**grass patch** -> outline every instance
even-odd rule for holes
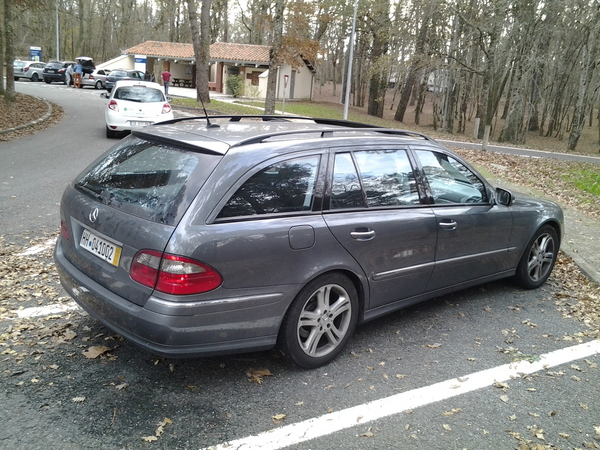
[[[566,174],[564,176],[567,180],[579,189],[583,191],[588,192],[597,197],[600,197],[600,169],[595,170],[591,169],[575,170],[571,170]]]

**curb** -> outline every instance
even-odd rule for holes
[[[43,101],[46,105],[48,109],[46,113],[40,118],[28,123],[4,130],[0,130],[0,134],[3,134],[23,129],[43,122],[50,118],[52,114],[53,109],[51,104],[46,100],[42,98],[36,97],[39,100]]]

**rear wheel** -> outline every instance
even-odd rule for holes
[[[559,245],[557,233],[553,227],[549,225],[545,225],[538,230],[528,244],[522,256],[516,271],[515,280],[518,285],[528,289],[534,289],[539,287],[545,283],[551,272],[555,263],[558,253]]]
[[[101,89],[103,88],[103,84],[101,80],[97,80],[99,81],[96,81],[95,86],[94,84],[95,89]]]
[[[284,320],[280,333],[280,346],[283,352],[287,355],[299,366],[307,369],[316,368],[327,364],[337,357],[343,349],[352,335],[356,325],[358,313],[358,296],[354,285],[347,277],[341,274],[328,274],[315,279],[302,289],[292,304]]]
[[[115,131],[110,129],[109,127],[106,127],[106,137],[110,139],[111,138],[116,138],[117,136]]]
[[[37,82],[39,81],[39,77],[37,73],[34,73],[31,78],[32,83],[33,82]]]

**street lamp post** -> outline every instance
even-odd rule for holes
[[[348,70],[346,80],[346,86],[344,108],[344,112],[343,119],[347,121],[351,85],[352,81],[353,51],[354,53],[354,42],[356,22],[358,0],[355,0],[354,5],[354,9],[352,27],[350,39],[350,43],[348,62]]]
[[[59,0],[56,0],[56,60],[60,62],[59,42],[59,13],[58,15],[59,9]]]

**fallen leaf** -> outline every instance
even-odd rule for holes
[[[159,439],[155,436],[148,436],[146,437],[142,437],[142,441],[143,440],[147,442],[151,442],[156,441]]]
[[[77,403],[81,403],[85,401],[86,399],[87,398],[82,396],[80,397],[76,397],[72,398],[72,402]]]
[[[451,426],[447,424],[443,424],[443,428],[448,431],[451,431],[452,430]]]
[[[83,351],[83,355],[87,358],[90,359],[94,359],[98,357],[111,350],[109,347],[101,346],[92,346],[94,347],[89,347],[87,350]]]
[[[250,382],[255,382],[261,385],[263,381],[263,377],[268,376],[273,376],[269,369],[263,368],[259,369],[255,369],[251,368],[246,373],[249,379],[247,380]]]
[[[441,347],[442,344],[438,343],[433,343],[435,344],[428,344],[427,347],[430,348],[437,348]]]
[[[504,395],[500,397],[500,400],[506,403],[507,402],[509,401],[509,397],[505,395]]]
[[[279,424],[286,416],[286,414],[280,414],[272,416],[272,419],[275,424]]]

